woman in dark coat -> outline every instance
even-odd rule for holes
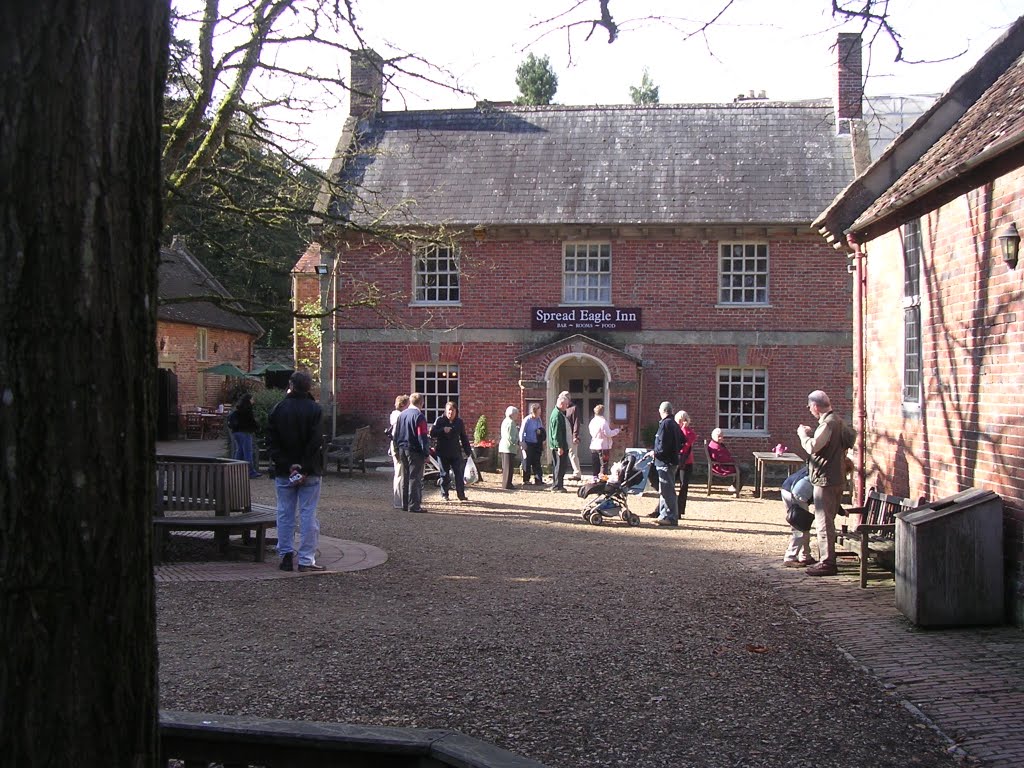
[[[248,462],[250,467],[249,478],[257,478],[262,476],[254,457],[254,436],[258,429],[258,425],[254,413],[251,393],[244,393],[239,397],[234,409],[228,417],[228,424],[232,437],[233,451],[232,458]]]

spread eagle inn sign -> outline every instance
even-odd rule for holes
[[[575,307],[532,307],[531,330],[560,330],[581,331],[586,330],[597,331],[601,330],[612,331],[641,331],[641,308],[620,308],[605,306],[593,307],[577,306]]]

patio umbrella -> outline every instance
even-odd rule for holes
[[[249,375],[256,376],[262,375],[266,373],[274,372],[293,371],[293,367],[277,362],[272,362],[270,363],[261,365],[249,372]]]
[[[235,377],[247,377],[249,374],[242,370],[232,363],[225,362],[209,368],[202,369],[202,372],[217,375]]]

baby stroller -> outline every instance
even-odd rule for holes
[[[640,518],[628,509],[628,496],[642,494],[647,487],[648,473],[654,458],[646,453],[628,453],[623,459],[613,465],[608,479],[586,484],[579,489],[578,494],[581,498],[595,497],[581,511],[582,517],[593,525],[601,525],[605,518],[618,518],[632,526],[639,526]]]

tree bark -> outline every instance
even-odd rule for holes
[[[160,220],[160,114],[168,36],[168,0],[16,0],[0,3],[0,458],[0,761],[16,766],[154,766],[157,748],[156,642],[150,523],[154,491],[156,271]]]

